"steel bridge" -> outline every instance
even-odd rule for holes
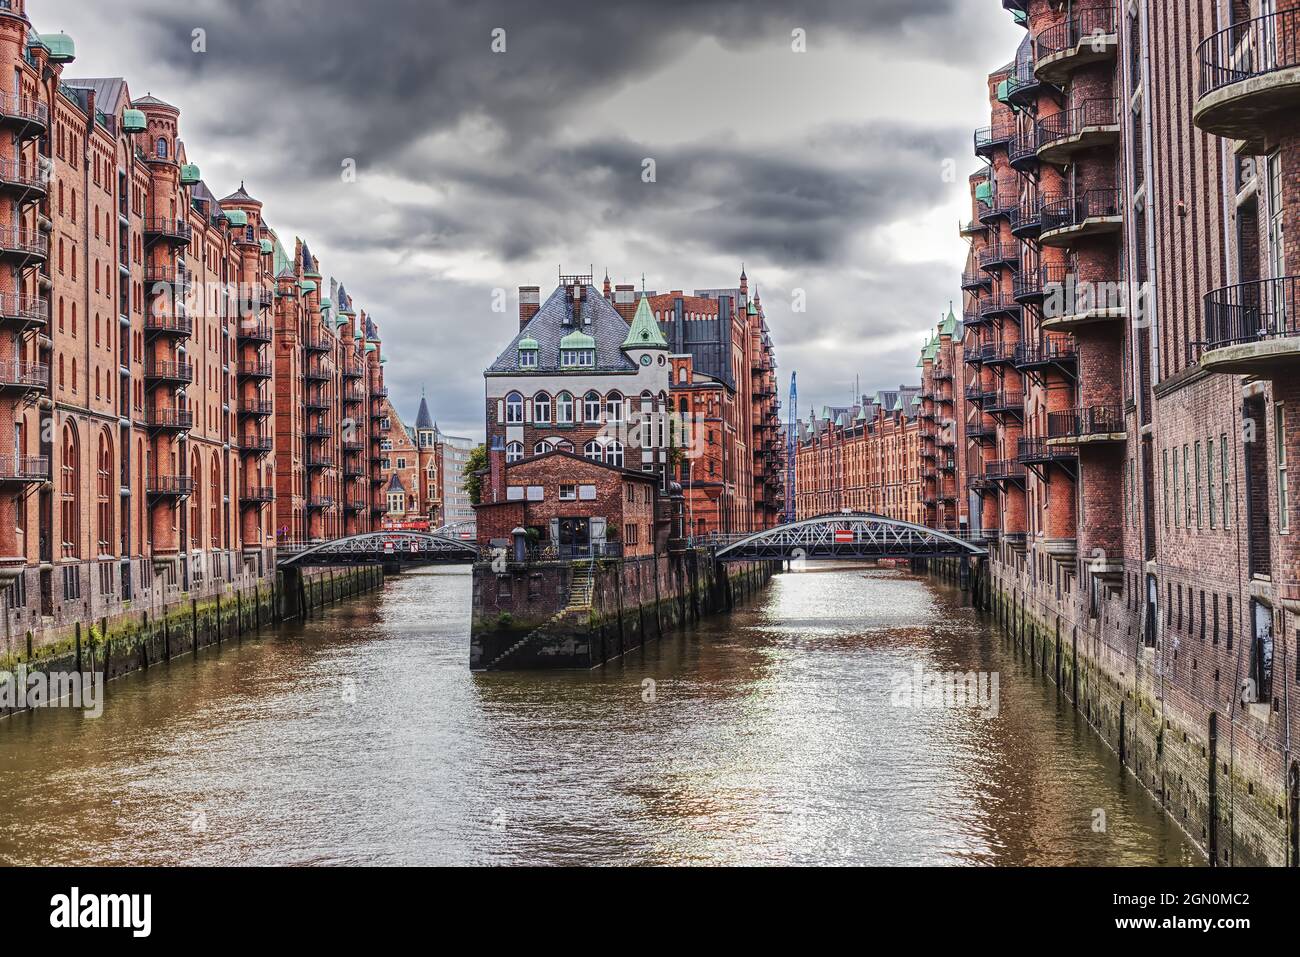
[[[823,515],[791,523],[746,536],[713,540],[716,559],[723,561],[786,560],[907,560],[952,558],[984,560],[988,551],[957,535],[872,513],[843,512]]]
[[[472,564],[480,559],[480,550],[476,543],[429,533],[406,531],[376,531],[299,547],[279,546],[277,567],[291,568],[377,564]]]

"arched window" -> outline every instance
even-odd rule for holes
[[[687,377],[687,370],[684,365],[678,369],[678,381],[682,384],[686,384],[688,380]]]
[[[599,462],[603,460],[603,447],[597,442],[593,440],[586,443],[584,450],[584,456],[588,459]]]
[[[513,463],[522,460],[523,456],[523,448],[521,443],[517,442],[512,442],[507,444],[506,449],[506,462]]]
[[[574,447],[572,443],[566,440],[563,440],[555,443],[555,450],[573,454],[574,452]]]
[[[221,520],[222,496],[222,477],[221,464],[218,456],[214,455],[212,460],[211,469],[210,496],[210,535],[211,547],[215,549],[222,547],[222,539],[224,535],[224,524]]]
[[[523,398],[521,394],[517,392],[511,392],[505,397],[506,424],[522,424],[524,419],[524,409]]]
[[[202,517],[202,470],[200,452],[196,449],[192,456],[191,474],[192,488],[190,498],[190,539],[192,548],[197,549],[202,547],[201,521]]]
[[[79,449],[75,431],[70,423],[64,425],[60,474],[61,534],[63,558],[80,558],[80,529],[79,525],[80,511]]]
[[[536,443],[533,452],[534,455],[542,455],[550,452],[554,450],[554,446],[548,441],[543,440]]]
[[[112,437],[105,429],[100,435],[97,459],[97,526],[99,555],[108,554],[113,537],[112,481],[113,465]]]
[[[622,444],[616,441],[612,441],[605,447],[605,460],[607,464],[619,467],[624,467],[624,449]]]
[[[169,145],[166,137],[158,136],[156,143],[156,157],[164,159],[168,158],[169,149]]]
[[[572,395],[567,392],[560,392],[556,399],[556,423],[562,425],[573,424],[574,418],[574,401]]]
[[[549,394],[543,392],[539,392],[534,396],[533,403],[533,419],[534,423],[540,425],[549,424],[551,413],[551,402]]]
[[[623,406],[623,397],[621,393],[614,391],[609,394],[606,399],[606,408],[607,420],[610,422],[619,422],[622,420]]]
[[[599,394],[593,390],[588,392],[584,397],[583,404],[583,417],[585,422],[590,423],[599,423],[601,414],[601,398]]]

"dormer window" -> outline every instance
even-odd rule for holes
[[[575,350],[563,350],[561,354],[561,368],[592,368],[595,364],[595,351],[588,349],[577,349]]]
[[[538,364],[538,343],[529,336],[519,341],[518,348],[518,368],[523,369],[535,369]]]

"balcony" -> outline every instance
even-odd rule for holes
[[[183,298],[192,290],[192,277],[189,273],[170,264],[150,264],[145,267],[144,278],[146,285],[155,287],[150,292],[160,293],[165,291],[156,287],[163,286],[175,291],[176,295]]]
[[[25,362],[17,360],[0,360],[0,391],[7,392],[28,393],[48,389],[50,380],[50,368],[47,364]]]
[[[985,365],[991,367],[1005,365],[1010,365],[1015,361],[1016,343],[998,341],[985,344],[982,348],[982,358]]]
[[[1293,122],[1300,105],[1300,10],[1290,9],[1237,23],[1207,38],[1197,50],[1200,74],[1199,93],[1193,116],[1196,126],[1209,133],[1245,142],[1244,154],[1259,155],[1275,146],[1278,127]]]
[[[1045,335],[1039,343],[1023,343],[1017,346],[1013,363],[1020,371],[1039,371],[1050,368],[1057,368],[1063,371],[1072,372],[1077,362],[1077,350],[1073,336],[1057,335]]]
[[[1007,146],[1016,133],[1015,123],[1005,122],[1000,124],[976,130],[974,134],[974,151],[977,156],[988,159],[999,149]]]
[[[321,363],[309,362],[304,372],[304,375],[307,381],[318,382],[327,382],[333,378],[334,370],[325,363]]]
[[[1017,192],[1011,190],[1007,190],[1000,194],[992,192],[987,199],[981,201],[978,216],[981,222],[987,225],[991,225],[1001,219],[1009,218],[1013,210],[1018,209],[1019,199]]]
[[[272,400],[260,397],[251,399],[241,397],[238,408],[238,415],[242,417],[255,418],[263,418],[271,416],[274,410]]]
[[[331,427],[323,423],[317,423],[306,426],[305,435],[308,439],[315,440],[321,440],[330,438],[334,434]]]
[[[389,394],[387,387],[383,386],[373,386],[370,395],[372,400],[381,401],[387,399]]]
[[[38,230],[12,226],[0,228],[0,257],[20,266],[30,265],[48,259],[49,245],[49,235]]]
[[[365,477],[365,471],[361,466],[350,463],[345,463],[343,470],[345,479],[358,479]]]
[[[1049,445],[1074,443],[1087,444],[1124,442],[1127,438],[1127,431],[1122,408],[1116,406],[1093,406],[1048,413],[1047,434]]]
[[[1023,437],[1018,442],[1018,461],[1023,465],[1069,464],[1077,459],[1077,450],[1073,444],[1051,444],[1046,437]]]
[[[1042,31],[1034,38],[1035,73],[1041,80],[1062,86],[1075,71],[1085,66],[1115,58],[1118,45],[1117,13],[1112,5],[1083,10],[1053,26]]]
[[[1189,359],[1194,361],[1199,354],[1199,365],[1208,371],[1276,378],[1288,373],[1294,375],[1300,368],[1300,277],[1293,276],[1258,281],[1220,288],[1209,293],[1204,300],[1204,340],[1189,344]]]
[[[258,454],[271,452],[273,445],[273,436],[268,433],[243,433],[238,440],[241,452],[247,454]]]
[[[29,137],[37,135],[48,127],[48,105],[36,98],[5,93],[0,93],[0,126],[15,130],[22,136]]]
[[[1041,208],[1037,200],[1032,198],[1024,201],[1014,210],[1009,219],[1012,234],[1018,238],[1025,239],[1036,238],[1041,229]]]
[[[1117,146],[1120,139],[1119,98],[1092,98],[1083,101],[1081,105],[1045,117],[1038,122],[1038,158],[1044,162],[1060,165],[1070,164],[1077,153],[1096,148]]]
[[[171,383],[188,384],[193,381],[193,365],[187,361],[157,360],[146,361],[145,372],[145,378],[156,383]]]
[[[192,335],[193,325],[191,317],[187,315],[175,315],[155,314],[151,309],[146,315],[144,321],[144,331],[148,337],[172,337],[187,338]]]
[[[991,277],[981,269],[970,272],[964,272],[962,276],[961,287],[964,291],[975,291],[991,285],[992,281]]]
[[[178,498],[187,497],[192,494],[194,483],[192,476],[180,475],[149,475],[146,480],[146,490],[148,497],[156,499],[161,498]]]
[[[327,353],[331,350],[334,343],[334,340],[321,336],[308,336],[303,341],[304,348],[309,352]]]
[[[237,370],[237,374],[240,378],[251,379],[269,379],[273,377],[274,371],[273,363],[269,361],[240,361]]]
[[[980,442],[990,442],[996,439],[996,428],[991,425],[986,425],[983,421],[981,416],[978,420],[968,421],[965,427],[965,435],[968,440]]]
[[[1016,392],[1003,390],[994,393],[983,402],[983,412],[993,415],[1019,415],[1023,412],[1024,398],[1022,392]]]
[[[187,432],[193,428],[194,420],[193,411],[185,409],[157,407],[146,408],[145,418],[146,426],[153,432]]]
[[[47,326],[49,318],[49,300],[43,297],[22,295],[0,291],[0,322],[15,324],[24,328]]]
[[[312,452],[307,455],[306,461],[307,469],[316,470],[333,468],[334,464],[334,460],[332,456],[327,453],[321,452]]]
[[[1026,475],[1026,469],[1024,463],[1018,460],[993,460],[985,463],[984,475],[990,482],[1002,484],[1012,482],[1024,482]]]
[[[1118,234],[1122,227],[1122,199],[1118,188],[1105,187],[1086,190],[1076,196],[1056,195],[1044,198],[1041,211],[1042,221],[1039,241],[1042,246],[1067,247],[1084,238],[1101,235]]]
[[[240,506],[256,507],[273,502],[275,497],[273,487],[250,487],[241,491],[239,497]]]
[[[353,498],[348,500],[345,506],[345,510],[352,512],[361,512],[370,507],[370,503],[366,500]]]
[[[345,388],[342,393],[341,397],[344,404],[351,405],[356,405],[363,404],[365,400],[364,392],[358,388]]]
[[[334,498],[330,496],[320,495],[313,495],[306,501],[306,508],[313,510],[318,510],[332,508],[335,504]]]
[[[1012,297],[997,293],[983,297],[979,302],[979,313],[982,320],[990,320],[997,317],[1008,317],[1018,321],[1021,313],[1021,306]]]
[[[144,220],[143,229],[146,240],[159,240],[172,244],[182,246],[188,245],[192,239],[192,228],[185,220],[162,217],[149,217]]]
[[[1018,132],[1008,145],[1008,158],[1011,166],[1018,171],[1029,173],[1037,169],[1039,162],[1036,131],[1032,128]]]
[[[45,195],[48,191],[48,183],[45,177],[35,165],[25,162],[7,159],[0,159],[0,189],[12,196],[20,203],[32,201]]]
[[[347,362],[342,365],[341,370],[342,376],[346,379],[360,379],[364,377],[364,369],[359,363],[351,362]]]
[[[243,342],[260,343],[269,343],[273,341],[273,329],[270,324],[260,323],[252,324],[240,323],[237,329],[237,340]]]
[[[973,220],[962,224],[959,228],[959,235],[965,238],[971,238],[987,232],[988,227],[977,220]]]
[[[1064,332],[1108,322],[1115,323],[1116,330],[1123,329],[1119,321],[1129,317],[1127,284],[1118,280],[1104,280],[1082,281],[1077,276],[1067,273],[1064,266],[1053,266],[1050,273],[1044,276],[1044,295],[1041,326],[1044,331]]]
[[[984,270],[999,270],[1010,267],[1014,268],[1018,267],[1020,260],[1020,250],[1018,244],[1008,243],[993,243],[981,249],[978,256],[980,268]]]
[[[29,456],[9,454],[0,457],[0,484],[9,485],[35,484],[50,480],[51,476],[49,459],[45,456]]]

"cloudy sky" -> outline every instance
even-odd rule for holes
[[[79,53],[67,76],[125,75],[135,96],[150,92],[178,106],[188,153],[219,197],[244,181],[282,236],[302,235],[323,264],[381,324],[393,397],[411,418],[424,385],[439,423],[452,432],[482,434],[483,370],[517,328],[516,286],[554,287],[558,267],[647,285],[662,291],[734,284],[742,263],[763,297],[784,380],[799,371],[801,415],[814,404],[849,402],[857,377],[865,391],[912,381],[924,331],[956,295],[965,248],[955,229],[967,209],[965,179],[976,168],[969,137],[982,116],[984,75],[1011,58],[1021,33],[994,0],[564,0],[504,2],[497,0],[186,0],[29,0],[28,11],[39,31],[72,33]],[[506,313],[492,311],[496,289],[510,290]],[[655,182],[642,181],[646,158],[654,159]],[[796,290],[803,290],[807,311],[792,311]],[[945,160],[956,161],[956,183],[944,177]],[[504,52],[492,49],[497,30],[504,31]],[[355,161],[355,182],[342,175],[347,161]]]

